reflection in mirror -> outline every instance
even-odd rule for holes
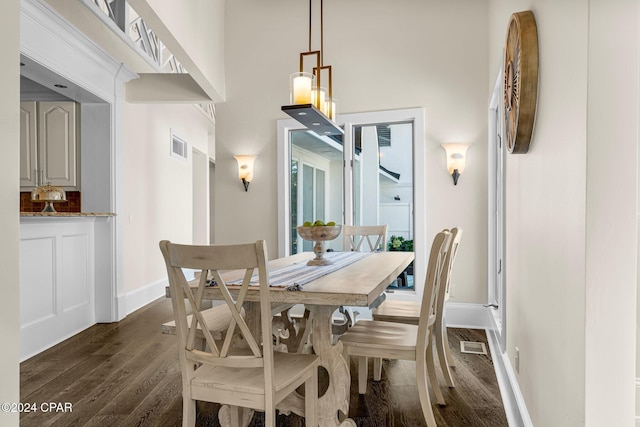
[[[352,152],[345,156],[342,136],[332,137],[318,137],[315,133],[304,130],[294,130],[290,132],[290,219],[289,226],[291,255],[303,251],[312,251],[314,243],[300,239],[295,228],[305,222],[323,221],[359,225],[388,225],[388,244],[386,250],[413,251],[414,223],[413,122],[378,123],[353,125]],[[413,289],[413,264],[390,286],[397,289]],[[345,201],[344,165],[353,165],[350,175],[353,198]],[[342,250],[342,237],[325,243],[328,249]],[[344,203],[349,203],[353,217],[343,220]]]
[[[342,136],[330,137],[318,137],[315,133],[305,130],[296,130],[290,132],[291,154],[290,187],[290,239],[291,254],[313,250],[313,242],[303,240],[297,235],[296,227],[307,221],[312,222],[319,220],[325,222],[333,221],[342,224],[343,176],[343,151]],[[342,250],[342,242],[340,238],[326,243],[326,249]]]

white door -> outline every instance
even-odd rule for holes
[[[77,187],[77,147],[76,140],[77,136],[76,123],[76,102],[38,102],[38,118],[39,166],[43,173],[43,184],[49,183],[53,185],[71,188]]]
[[[209,163],[206,155],[193,147],[192,152],[192,203],[193,207],[192,216],[192,231],[193,229],[192,244],[205,245],[209,244],[209,206],[208,175]]]
[[[37,130],[37,115],[36,102],[21,102],[20,107],[20,187],[36,187],[38,184],[38,159]]]
[[[21,224],[20,290],[20,361],[24,360],[62,341],[95,324],[94,285],[95,281],[94,252],[94,224],[93,219],[68,221],[57,218],[55,223],[49,222],[33,222]]]
[[[215,220],[214,216],[215,208],[214,210],[215,202],[215,163],[211,159],[209,162],[209,228],[210,232],[209,243],[214,245],[215,241],[215,226],[214,228]]]

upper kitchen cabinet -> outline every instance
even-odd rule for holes
[[[79,123],[78,117],[79,109],[77,103],[70,101],[59,101],[43,102],[22,102],[21,107],[20,178],[21,188],[25,190],[47,183],[70,190],[79,190],[79,173],[78,132],[77,127]]]

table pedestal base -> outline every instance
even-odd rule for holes
[[[349,367],[342,354],[343,349],[342,343],[332,344],[331,325],[333,312],[339,307],[320,305],[308,305],[312,328],[312,337],[313,349],[320,359],[320,365],[328,372],[329,382],[327,390],[318,400],[317,413],[320,427],[356,427],[355,422],[347,417],[349,405],[350,377]],[[304,417],[304,398],[296,393],[292,393],[276,406],[281,413],[295,413]],[[222,426],[230,426],[230,409],[222,407],[219,413],[219,419]],[[251,417],[242,425],[245,427],[249,424]],[[247,420],[244,415],[243,421]]]
[[[320,427],[338,426],[347,427],[356,427],[355,421],[345,417],[348,413],[350,382],[350,374],[348,365],[342,354],[342,343],[332,344],[331,325],[333,312],[339,307],[320,305],[308,305],[312,327],[312,340],[314,353],[319,356],[321,366],[328,372],[329,382],[326,392],[319,397],[317,410]],[[292,412],[304,416],[304,399],[296,393],[293,393],[282,401],[277,407],[282,412]]]

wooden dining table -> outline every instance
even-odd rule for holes
[[[310,314],[311,328],[311,339],[313,352],[319,356],[321,366],[327,371],[329,379],[326,391],[319,397],[317,410],[320,426],[356,426],[352,419],[348,419],[350,383],[349,367],[342,353],[342,343],[332,340],[332,317],[337,308],[344,306],[369,307],[382,295],[384,291],[414,259],[414,252],[374,252],[354,262],[304,284],[300,290],[291,291],[281,287],[270,287],[270,295],[272,306],[284,309],[297,304],[303,304]],[[259,291],[257,286],[247,292],[244,304],[248,326],[257,331]],[[314,257],[313,253],[304,252],[294,255],[272,260],[268,264],[269,271],[304,262]],[[304,401],[302,396],[293,393],[278,405],[279,412],[304,414]],[[203,299],[219,300],[223,298],[217,286],[205,287]],[[225,277],[225,281],[232,280],[233,273]]]

